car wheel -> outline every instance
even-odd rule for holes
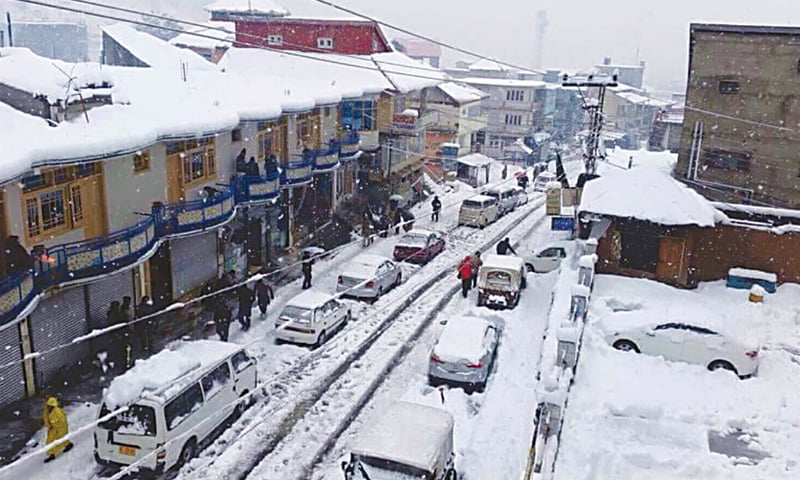
[[[526,268],[528,273],[535,273],[535,269],[533,265],[529,263],[526,263]]]
[[[178,461],[178,466],[182,466],[186,464],[194,458],[196,453],[197,448],[197,444],[195,438],[191,438],[184,446],[181,451]]]
[[[526,289],[527,287],[527,279],[523,276],[521,280],[521,289]]]
[[[633,342],[629,340],[618,340],[613,344],[613,348],[622,351],[632,351],[636,353],[640,353],[638,346]]]
[[[400,273],[398,273],[394,285],[394,287],[398,287],[401,285],[402,279],[402,274]]]
[[[322,346],[325,342],[327,338],[326,337],[326,332],[324,329],[320,334],[317,339],[316,346],[318,348]]]
[[[738,373],[734,366],[730,362],[723,360],[716,360],[711,362],[708,366],[708,370],[713,371],[722,369],[730,371],[738,375]]]
[[[384,290],[382,286],[381,285],[378,289],[377,294],[375,299],[377,302],[377,299],[383,296],[384,292]]]

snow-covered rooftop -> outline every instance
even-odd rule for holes
[[[506,255],[487,254],[482,259],[483,263],[482,268],[495,268],[515,270],[521,270],[524,266],[524,261],[521,257]]]
[[[433,469],[440,454],[440,445],[452,443],[454,420],[452,415],[444,409],[403,402],[396,402],[380,418],[378,422],[358,439],[351,453],[382,458],[426,470]]]
[[[477,167],[481,167],[489,165],[495,161],[493,159],[487,156],[480,153],[471,153],[473,154],[466,155],[457,159],[457,162],[465,164],[470,166]]]
[[[272,0],[219,0],[206,6],[205,9],[210,12],[233,13],[255,13],[270,16],[287,16],[290,12],[284,7],[278,3]]]
[[[446,82],[439,85],[437,87],[456,102],[462,104],[479,101],[489,96],[482,91],[467,85],[463,85],[452,82]]]
[[[190,74],[196,71],[217,71],[218,67],[193,51],[174,46],[154,36],[136,30],[124,23],[120,23],[103,27],[103,32],[108,35],[125,48],[137,58],[151,67],[179,71],[183,65],[187,66]],[[225,35],[218,32],[219,38]]]
[[[169,40],[169,43],[176,46],[184,46],[211,49],[218,47],[226,47],[232,45],[235,39],[235,24],[231,22],[210,21],[201,27],[189,27],[185,32],[178,35]]]
[[[580,211],[603,215],[636,219],[664,225],[697,225],[703,227],[711,227],[726,217],[700,195],[659,170],[641,166],[623,171],[609,171],[601,177],[587,183],[583,190],[580,207]]]
[[[459,79],[459,81],[472,85],[505,87],[528,88],[543,88],[547,86],[547,82],[536,80],[525,80],[501,78],[468,77],[468,78]]]

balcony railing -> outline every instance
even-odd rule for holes
[[[358,131],[347,130],[342,133],[339,139],[340,147],[340,156],[352,156],[360,150],[360,136]]]
[[[280,192],[280,172],[276,171],[263,176],[253,176],[245,175],[237,177],[233,180],[234,196],[236,203],[249,203],[270,200],[276,198]]]
[[[313,160],[315,172],[323,173],[331,170],[337,166],[339,162],[339,157],[341,150],[341,145],[339,141],[335,140],[330,140],[328,147],[319,149],[315,151],[315,155]]]
[[[152,208],[156,221],[157,230],[160,236],[180,234],[195,231],[200,231],[215,227],[225,222],[233,215],[235,206],[233,188],[228,188],[209,198],[165,205],[158,204]]]
[[[282,167],[281,180],[280,182],[282,187],[290,187],[300,185],[311,181],[313,176],[313,169],[315,154],[314,150],[307,150],[301,155],[289,160],[287,164]]]
[[[25,271],[12,274],[0,280],[0,325],[4,324],[8,321],[16,317],[28,304],[35,295],[34,280],[33,271]]]
[[[362,150],[371,151],[377,150],[380,146],[379,139],[379,130],[365,130],[358,132],[360,137],[360,146]]]

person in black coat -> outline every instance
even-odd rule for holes
[[[155,316],[142,320],[138,321],[134,326],[141,343],[141,348],[143,353],[151,353],[153,350],[153,341],[157,325]],[[149,316],[156,312],[156,308],[152,300],[147,296],[143,296],[139,304],[135,310],[135,316],[137,319]]]
[[[217,334],[219,335],[221,341],[228,342],[229,331],[232,315],[231,309],[225,301],[219,298],[214,304],[214,320]]]
[[[255,158],[251,156],[246,166],[246,174],[249,176],[259,176],[259,167],[257,162]]]
[[[441,208],[442,208],[442,204],[438,196],[434,196],[434,198],[431,203],[432,207],[432,211],[431,220],[434,222],[438,222]]]
[[[265,279],[259,279],[255,286],[255,292],[258,305],[261,312],[262,316],[266,314],[267,308],[269,304],[274,298],[274,293],[272,287],[263,280]]]
[[[15,235],[10,235],[5,239],[3,252],[5,259],[6,275],[10,275],[28,270],[33,267],[33,258],[19,242],[19,237]]]
[[[508,237],[497,244],[496,250],[498,255],[507,255],[509,251],[514,255],[518,255],[517,254],[510,244],[510,240]]]
[[[238,320],[240,323],[243,331],[249,330],[251,323],[252,308],[255,300],[255,292],[245,285],[240,285],[237,293],[238,297]]]
[[[302,271],[304,280],[303,283],[302,288],[305,289],[311,288],[312,270],[313,260],[308,252],[304,252],[302,258]]]
[[[247,165],[246,150],[244,147],[237,156],[235,160],[235,169],[237,173],[246,173],[247,169]]]

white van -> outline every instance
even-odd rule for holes
[[[550,172],[543,172],[538,175],[534,181],[533,189],[537,192],[543,192],[547,190],[547,184],[553,182],[558,182],[557,178],[555,174]]]
[[[459,210],[458,223],[459,226],[463,225],[476,226],[482,229],[489,224],[495,222],[499,216],[497,201],[494,197],[478,195],[463,201]]]
[[[351,453],[349,462],[342,462],[345,480],[414,479],[439,480],[455,480],[457,476],[454,463],[453,440],[454,420],[452,414],[443,409],[400,401],[393,404],[387,412],[358,439]]]
[[[517,202],[516,195],[514,189],[514,185],[508,183],[503,185],[498,186],[485,190],[482,194],[487,196],[491,196],[497,200],[499,216],[502,216],[512,211],[516,208]]]
[[[514,186],[513,189],[515,193],[516,197],[516,205],[521,206],[527,204],[529,199],[526,190],[519,186]]]
[[[199,447],[213,431],[232,415],[239,415],[249,402],[240,399],[257,387],[256,361],[241,346],[224,342],[202,340],[190,342],[178,342],[146,360],[138,361],[132,369],[114,379],[105,391],[98,419],[128,405],[128,410],[98,424],[94,432],[95,460],[102,464],[130,465],[135,463],[138,467],[162,472],[185,463],[197,453]]]
[[[332,333],[343,326],[351,317],[351,312],[346,304],[332,295],[314,290],[306,290],[289,301],[284,308],[276,321],[276,340],[310,345],[321,346]]]

